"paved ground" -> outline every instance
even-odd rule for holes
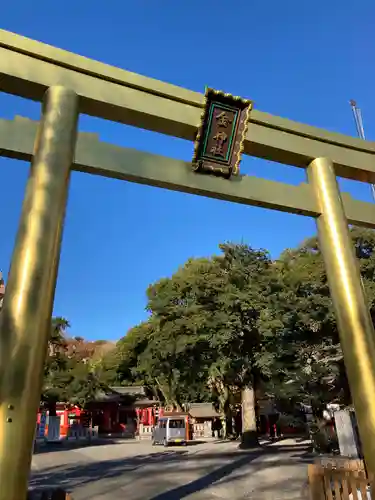
[[[68,450],[64,449],[34,455],[30,483],[31,487],[38,489],[53,486],[62,486],[73,493],[73,500],[218,500],[222,499],[239,500],[249,499],[260,500],[307,500],[307,465],[312,458],[305,443],[289,439],[281,442],[263,446],[258,450],[242,451],[238,449],[238,443],[226,442],[210,442],[193,445],[186,448],[174,448],[152,447],[150,443],[131,441],[110,443],[106,442],[93,446]]]

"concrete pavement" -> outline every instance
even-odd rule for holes
[[[72,492],[74,500],[216,500],[222,499],[239,500],[245,499],[264,500],[304,500],[308,499],[307,488],[307,464],[313,459],[308,452],[307,443],[288,439],[281,442],[263,446],[259,449],[244,451],[238,450],[238,443],[228,442],[215,442],[203,443],[182,448],[174,447],[166,449],[162,447],[153,447],[147,442],[129,442],[101,443],[96,446],[38,454],[33,457],[32,471],[30,485],[38,490],[45,487],[60,486]]]

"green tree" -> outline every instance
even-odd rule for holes
[[[92,365],[88,362],[78,361],[80,362],[70,361],[71,364],[66,371],[67,383],[64,390],[65,394],[65,401],[75,404],[83,408],[91,401],[95,400],[101,392],[106,392],[108,388],[107,384],[102,381],[100,375]]]
[[[227,243],[220,246],[221,254],[209,258],[188,260],[171,278],[163,278],[149,287],[147,291],[149,319],[130,330],[103,362],[112,380],[122,383],[141,383],[147,386],[166,404],[177,409],[186,401],[216,400],[230,422],[233,395],[241,390],[243,407],[243,446],[256,443],[256,396],[259,389],[282,403],[304,402],[316,405],[330,401],[350,402],[350,394],[325,269],[316,238],[310,238],[297,248],[285,251],[278,260],[273,262],[266,251],[253,249],[247,245]],[[373,231],[352,228],[351,232],[372,314],[375,315],[375,237]]]
[[[274,345],[268,347],[275,352],[272,384],[269,385],[270,392],[282,399],[292,398],[317,406],[334,401],[349,405],[351,401],[350,391],[345,369],[341,347],[324,265],[317,238],[313,237],[307,240],[294,250],[286,250],[275,265],[280,285],[272,306],[273,315],[279,320],[273,329],[264,321],[262,327],[266,330],[272,330]],[[375,312],[375,233],[371,230],[352,228],[351,235],[373,319]]]
[[[150,326],[151,330],[147,346],[139,356],[138,369],[155,381],[166,402],[175,407],[180,407],[185,397],[191,398],[193,385],[202,398],[207,398],[210,388],[231,423],[231,399],[234,391],[242,390],[244,401],[244,424],[243,445],[250,445],[256,441],[255,394],[256,385],[266,373],[267,358],[262,351],[263,339],[258,327],[258,321],[265,305],[265,296],[270,290],[271,262],[266,251],[256,251],[245,245],[221,244],[222,255],[207,259],[191,259],[170,278],[163,279],[148,288],[148,309],[151,314]]]
[[[208,309],[197,301],[197,297],[202,295],[200,290],[205,289],[205,303],[208,304],[209,284],[215,279],[212,263],[207,259],[191,259],[170,278],[163,279],[148,288],[147,292],[148,300],[148,310],[152,314],[149,322],[150,334],[147,347],[139,358],[139,368],[144,375],[148,374],[154,382],[158,392],[167,405],[174,408],[181,408],[182,404],[192,400],[198,401],[207,400],[210,392],[207,386],[207,379],[211,353],[206,329],[202,327],[208,316]]]
[[[47,352],[44,370],[44,380],[41,398],[48,409],[49,415],[56,416],[56,403],[63,400],[64,388],[67,382],[65,372],[67,360],[66,353],[66,339],[65,335],[70,325],[66,319],[61,317],[52,318],[50,336],[47,348]]]
[[[139,358],[146,349],[150,341],[152,333],[152,327],[150,321],[145,321],[134,327],[129,330],[126,335],[117,342],[116,348],[104,361],[107,367],[111,370],[112,378],[112,383],[118,383],[129,385],[140,383],[145,384],[151,381],[147,373],[143,374],[141,370],[138,368]]]
[[[264,346],[266,342],[265,332],[259,328],[259,322],[261,317],[268,305],[268,295],[273,292],[273,270],[271,261],[268,254],[265,250],[255,250],[247,245],[227,243],[219,246],[222,251],[222,256],[214,258],[220,265],[227,279],[225,286],[218,294],[219,309],[221,313],[217,318],[219,323],[216,328],[215,348],[217,355],[217,361],[213,366],[216,372],[220,374],[222,386],[227,388],[227,394],[234,388],[241,391],[242,409],[242,446],[247,447],[257,443],[256,396],[263,380],[269,376],[270,359],[265,354]]]

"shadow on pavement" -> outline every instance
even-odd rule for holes
[[[261,498],[265,498],[274,499],[279,497],[280,492],[282,492],[282,498],[288,498],[288,500],[310,500],[310,495],[309,484],[307,476],[307,470],[304,478],[296,481],[296,479],[287,474],[287,470],[285,468],[282,473],[284,477],[283,478],[279,478],[267,484],[257,484],[257,495],[261,494]],[[271,472],[272,468],[286,467],[290,466],[290,461],[286,460],[275,464],[260,464],[253,468],[253,473],[259,472],[262,469],[266,469],[268,474]],[[240,481],[244,478],[245,474],[236,475],[236,481]],[[229,482],[225,478],[221,483],[221,485],[225,485]],[[289,495],[286,497],[286,492]],[[178,496],[174,498],[177,500]]]
[[[218,481],[230,475],[233,471],[238,469],[252,461],[260,455],[257,451],[253,451],[242,456],[238,459],[231,462],[223,466],[217,468],[211,472],[191,482],[162,493],[152,497],[150,500],[173,500],[182,499],[192,494],[205,489],[209,487]]]
[[[30,481],[30,487],[38,492],[50,487],[62,487],[71,492],[79,488],[81,492],[85,484],[93,493],[83,498],[103,498],[107,494],[112,497],[111,493],[116,489],[122,489],[122,498],[127,498],[125,489],[136,493],[132,498],[147,500],[178,500],[208,488],[220,480],[220,484],[228,483],[232,480],[231,475],[236,470],[236,478],[240,477],[239,470],[259,457],[278,454],[280,459],[270,462],[260,462],[252,465],[253,470],[277,467],[294,463],[306,464],[312,461],[313,457],[307,445],[282,445],[275,444],[244,451],[236,449],[221,452],[199,451],[189,451],[185,449],[168,449],[164,451],[111,460],[98,461],[71,465],[54,466],[38,471],[33,471]],[[172,483],[168,475],[179,474],[180,469],[185,476],[184,484],[176,486]],[[140,493],[145,481],[150,485],[152,490],[148,494]],[[185,475],[189,475],[194,479],[188,482],[189,478]],[[283,457],[284,452],[287,456]]]
[[[249,452],[237,452],[242,457],[237,460],[216,469],[210,473],[192,482],[152,497],[150,500],[175,500],[182,499],[196,492],[206,489],[219,481],[223,485],[234,480],[230,475],[233,471],[238,471],[242,466],[246,465],[261,455],[288,452],[288,458],[274,462],[261,463],[252,465],[252,471],[255,472],[262,469],[278,468],[291,465],[291,458],[293,459],[292,463],[308,464],[314,460],[315,456],[306,445],[286,445],[278,446],[274,444],[271,446],[265,446],[256,448]],[[265,492],[273,493],[276,491],[284,491],[290,485],[291,479],[289,478],[272,485],[261,488]],[[249,473],[246,471],[245,473],[236,475],[236,481]],[[303,492],[307,491],[307,485],[303,484]],[[297,496],[298,500],[302,500],[306,496]],[[295,451],[295,454],[291,454],[290,451]],[[295,500],[291,496],[289,500]],[[301,491],[297,493],[300,495]]]
[[[96,446],[122,444],[127,441],[133,443],[136,441],[128,438],[118,438],[114,439],[108,438],[99,438],[91,441],[65,440],[55,443],[46,443],[36,444],[34,448],[33,455],[38,455],[46,453],[57,452],[82,448],[86,448]]]

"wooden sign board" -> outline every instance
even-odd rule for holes
[[[252,106],[252,102],[207,87],[205,95],[205,106],[195,143],[193,162],[193,170],[197,172],[212,174],[228,178],[239,173],[239,167]]]

